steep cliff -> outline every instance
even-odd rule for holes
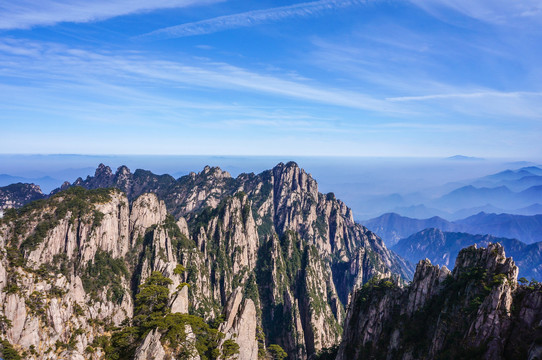
[[[100,165],[95,176],[74,183],[90,188],[114,186],[136,197],[140,191],[153,191],[165,202],[168,209],[176,218],[186,218],[188,228],[187,239],[193,241],[196,249],[179,248],[179,260],[187,269],[188,276],[194,284],[189,291],[193,299],[192,312],[207,318],[218,316],[230,293],[238,286],[249,288],[248,295],[259,309],[259,325],[268,343],[280,344],[294,358],[303,358],[338,343],[348,295],[353,288],[366,282],[375,275],[394,276],[403,281],[413,274],[406,263],[389,251],[378,237],[354,221],[351,210],[331,193],[326,195],[319,193],[316,181],[295,163],[281,164],[258,175],[242,174],[234,179],[228,173],[216,168],[206,167],[200,174],[192,173],[177,180],[137,170],[133,175],[123,166],[114,175],[107,166]]]
[[[255,359],[265,357],[268,345],[279,344],[292,359],[304,359],[339,343],[348,295],[353,288],[361,286],[373,276],[392,277],[398,282],[405,282],[411,273],[403,261],[388,250],[377,236],[353,221],[352,211],[332,194],[319,194],[316,181],[294,163],[287,163],[257,175],[243,174],[234,179],[225,171],[209,167],[176,180],[167,175],[158,176],[139,169],[133,174],[124,166],[115,173],[101,164],[95,176],[73,183],[93,190],[67,184],[47,200],[27,205],[2,219],[0,234],[3,256],[0,262],[0,300],[3,305],[3,338],[31,358],[76,358],[115,359],[114,352],[124,354],[119,358],[172,358],[191,357]]]
[[[517,280],[518,269],[511,258],[506,258],[501,244],[491,244],[486,248],[470,247],[462,250],[457,257],[453,273],[445,267],[434,266],[427,260],[419,261],[411,285],[403,289],[386,280],[373,280],[354,293],[349,306],[344,329],[344,336],[339,349],[337,359],[507,359],[535,359],[540,357],[542,337],[542,286],[537,283],[518,285]]]

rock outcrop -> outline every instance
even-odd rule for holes
[[[366,358],[401,359],[467,358],[472,359],[505,359],[536,358],[542,338],[542,329],[539,325],[542,320],[542,286],[537,283],[518,285],[517,281],[518,269],[511,258],[506,258],[501,244],[491,244],[486,248],[470,247],[462,250],[457,257],[453,273],[444,267],[432,266],[428,260],[419,261],[411,286],[401,289],[388,280],[373,280],[354,293],[348,308],[343,337],[336,359],[362,359]]]
[[[42,199],[46,197],[42,192],[39,186],[34,184],[21,183],[17,183],[6,186],[0,188],[0,218],[6,209],[13,208],[18,208],[26,204],[36,200]]]
[[[0,225],[0,242],[4,255],[0,261],[0,299],[5,320],[4,338],[32,358],[101,358],[115,347],[135,358],[189,356],[207,356],[203,352],[234,352],[239,347],[236,358],[253,360],[264,355],[271,344],[280,345],[292,359],[305,359],[339,343],[345,314],[344,308],[351,290],[363,286],[372,276],[391,277],[403,285],[412,273],[407,264],[387,249],[378,237],[354,221],[351,210],[331,193],[326,195],[319,193],[316,181],[294,163],[281,164],[258,175],[242,174],[236,178],[217,168],[209,167],[176,180],[168,175],[157,175],[138,169],[133,174],[123,165],[114,174],[108,166],[100,165],[94,176],[68,184],[45,201],[30,204],[5,216]],[[159,309],[144,303],[140,294],[143,285],[168,295]],[[143,320],[149,311],[155,311],[155,321],[150,323]],[[152,285],[158,271],[166,280]],[[218,340],[211,335],[219,329],[225,337]],[[213,323],[218,329],[208,329],[207,323]]]

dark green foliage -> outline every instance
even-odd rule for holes
[[[291,281],[294,282],[297,276],[297,272],[302,269],[302,258],[301,241],[297,233],[288,229],[281,238],[281,248],[283,256],[284,261],[286,266],[286,274]]]
[[[111,360],[125,360],[132,359],[139,342],[143,340],[141,337],[140,331],[137,327],[127,326],[118,331],[114,332],[110,339],[106,337],[100,338],[94,346],[103,348],[106,354],[106,359]]]
[[[4,333],[9,329],[12,327],[12,322],[4,315],[0,315],[0,332]]]
[[[58,274],[61,274],[67,278],[69,278],[71,272],[74,268],[74,260],[70,261],[65,253],[60,253],[53,256],[53,260],[49,263],[41,264],[39,268],[33,272],[39,276],[44,279],[49,279],[53,277]]]
[[[234,341],[230,339],[229,339],[225,341],[224,340],[223,347],[223,354],[222,352],[223,359],[228,359],[239,353],[239,345]]]
[[[94,210],[93,213],[93,227],[97,227],[101,225],[101,221],[102,221],[105,215],[101,212],[97,210]]]
[[[287,353],[280,346],[275,344],[271,344],[267,349],[271,359],[276,360],[282,360],[286,358],[287,357]]]
[[[45,316],[46,310],[45,298],[45,294],[41,293],[37,291],[32,292],[25,301],[26,306],[29,310],[30,314],[37,316]]]
[[[254,273],[251,273],[245,283],[244,293],[244,297],[250,299],[257,305],[259,304],[260,301],[258,287],[256,281],[256,277]],[[257,309],[259,309],[258,305]]]
[[[176,313],[174,314],[168,314],[158,326],[158,329],[163,333],[162,342],[175,349],[177,348],[180,355],[186,354],[186,341],[185,326],[189,324],[196,337],[196,342],[195,346],[202,360],[213,359],[217,359],[220,354],[218,347],[219,342],[223,336],[218,330],[210,327],[201,317],[185,314]]]
[[[218,345],[223,336],[217,329],[210,326],[200,317],[179,313],[171,314],[168,306],[169,292],[168,286],[172,281],[164,276],[159,272],[153,272],[149,278],[140,287],[140,291],[137,295],[132,325],[114,330],[112,337],[97,337],[91,347],[100,347],[104,349],[107,360],[123,360],[131,359],[137,347],[150,331],[157,329],[161,335],[161,340],[163,344],[173,350],[177,358],[184,358],[190,355],[186,340],[186,325],[190,326],[196,337],[195,347],[202,360],[217,359],[219,355]]]
[[[5,292],[8,294],[12,294],[17,293],[20,291],[18,274],[17,272],[12,272],[7,274],[7,283],[3,290]]]
[[[19,360],[22,358],[19,354],[7,340],[0,340],[1,349],[0,353],[1,353],[4,360]]]
[[[63,218],[69,211],[72,215],[71,219],[81,218],[85,215],[90,214],[94,209],[94,204],[101,203],[105,203],[111,200],[111,193],[116,190],[109,188],[101,188],[90,190],[88,190],[82,187],[76,186],[60,192],[53,196],[50,200],[57,204],[55,215],[59,218]],[[94,214],[94,220],[101,221],[103,213],[100,218],[99,211]]]
[[[20,247],[21,251],[31,251],[37,248],[37,247],[45,238],[50,230],[57,226],[59,222],[52,215],[48,214],[44,214],[42,217],[42,221],[37,225],[33,233],[22,242]]]
[[[61,288],[53,285],[49,291],[49,295],[53,297],[61,298],[63,296],[67,293],[67,290]]]
[[[121,303],[125,292],[121,282],[123,277],[126,278],[129,274],[123,259],[115,259],[107,252],[101,250],[97,250],[93,263],[89,262],[85,268],[83,268],[81,277],[84,289],[93,299],[97,300],[101,291],[107,287],[108,291],[107,298],[117,303]]]
[[[144,284],[140,286],[140,292],[136,295],[134,324],[143,330],[143,334],[156,327],[158,321],[162,319],[169,311],[168,304],[169,292],[168,285],[172,283],[171,279],[164,277],[160,272],[154,271]]]
[[[13,267],[20,267],[24,266],[24,258],[17,248],[9,246],[8,246],[4,249],[6,249],[7,258],[10,266]]]
[[[73,311],[76,316],[84,316],[85,314],[83,308],[77,303],[73,303]]]
[[[175,268],[174,270],[174,274],[181,275],[186,271],[186,269],[182,264],[178,264]]]
[[[168,235],[171,239],[172,247],[176,250],[177,254],[184,249],[192,249],[196,247],[196,244],[192,240],[188,238],[183,234],[181,232],[178,226],[175,221],[175,219],[172,214],[167,214],[166,218],[164,222],[163,226],[167,231]]]
[[[37,200],[26,205],[19,209],[10,211],[1,221],[11,224],[11,232],[12,236],[9,242],[11,250],[8,254],[11,266],[24,266],[24,258],[22,254],[35,250],[44,240],[52,229],[70,212],[70,223],[74,224],[76,220],[93,222],[93,227],[99,225],[105,215],[94,209],[95,204],[110,201],[112,189],[105,189],[87,190],[81,187],[73,187],[56,194],[48,199]],[[21,241],[21,237],[28,232],[33,221],[37,221],[37,224],[29,235]],[[44,268],[37,271],[38,275],[45,277],[48,270]],[[67,269],[65,268],[59,271],[65,273]]]
[[[329,348],[325,348],[318,352],[314,360],[335,360],[337,356],[339,347],[340,346],[336,345],[334,346]]]
[[[373,301],[377,301],[390,290],[398,290],[399,288],[397,285],[387,279],[380,279],[377,277],[373,277],[357,291],[356,296],[357,301],[355,305],[357,310],[361,312],[367,310],[370,305]]]

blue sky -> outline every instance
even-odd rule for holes
[[[542,153],[542,6],[539,0],[490,0],[334,1],[294,2],[290,1],[100,0],[22,0],[0,3],[0,153],[169,154],[385,156],[448,156],[457,154],[539,160]]]

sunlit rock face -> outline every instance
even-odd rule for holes
[[[307,359],[323,349],[339,345],[350,290],[361,286],[374,276],[393,277],[397,284],[405,284],[412,271],[401,259],[389,251],[377,236],[353,221],[352,211],[332,194],[319,194],[316,181],[294,163],[281,164],[258,175],[243,174],[234,179],[226,171],[209,167],[176,180],[168,175],[157,176],[141,169],[132,174],[128,168],[120,167],[114,174],[108,166],[100,165],[94,176],[65,186],[43,202],[31,204],[3,218],[0,227],[0,242],[4,255],[0,260],[0,287],[1,313],[7,321],[1,330],[5,339],[30,359],[84,358],[99,359],[121,343],[134,358],[175,358],[181,356],[200,357],[203,329],[197,319],[214,324],[223,336],[211,344],[218,351],[233,351],[238,344],[237,358],[254,360],[265,355],[269,344],[279,344],[292,359]],[[166,317],[145,329],[138,314],[151,309],[142,307],[139,294],[156,271],[168,279],[167,283],[151,288],[166,292],[165,307],[157,318],[177,313],[179,326],[174,339]]]

